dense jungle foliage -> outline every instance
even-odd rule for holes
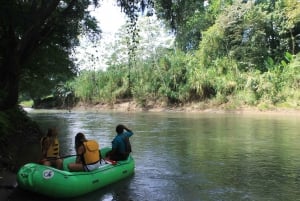
[[[118,55],[124,55],[127,51],[117,52],[111,56],[107,70],[84,70],[73,80],[69,81],[62,87],[65,91],[72,92],[80,101],[91,104],[102,103],[114,104],[120,99],[133,99],[143,107],[150,102],[180,105],[193,102],[211,102],[210,106],[217,107],[221,105],[225,105],[230,108],[235,108],[247,105],[268,109],[275,106],[279,107],[300,108],[300,2],[295,0],[280,0],[278,1],[215,1],[200,5],[199,10],[191,9],[200,1],[191,1],[188,7],[174,3],[173,8],[181,9],[181,16],[186,16],[179,19],[172,19],[170,24],[176,34],[175,43],[170,47],[138,45],[135,51],[134,62],[129,63],[129,59],[118,60]],[[172,17],[163,9],[163,4],[159,4],[158,15],[170,21]],[[152,42],[158,40],[154,38],[148,39]],[[182,15],[190,11],[188,15]]]

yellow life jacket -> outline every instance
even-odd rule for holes
[[[100,161],[99,146],[99,145],[96,141],[92,140],[89,140],[83,143],[85,148],[85,153],[83,154],[84,162],[86,165],[93,164],[99,161]]]
[[[55,157],[55,158],[59,156],[59,143],[58,138],[55,138],[54,141],[55,142],[50,144],[48,149],[46,153],[46,157]],[[42,147],[42,151],[44,148],[44,146],[43,148],[45,140],[50,140],[50,138],[48,137],[44,137],[43,139],[42,137],[42,141],[41,143]]]

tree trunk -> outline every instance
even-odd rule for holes
[[[16,106],[18,102],[18,94],[19,80],[18,65],[16,62],[16,57],[11,55],[9,58],[5,58],[7,59],[6,65],[1,66],[0,85],[0,110],[3,110],[12,108]]]
[[[24,70],[24,65],[32,55],[37,48],[39,46],[44,42],[54,29],[56,25],[56,21],[66,16],[70,16],[73,12],[74,7],[82,5],[77,0],[65,1],[64,2],[68,2],[67,6],[62,10],[58,6],[61,1],[59,0],[33,1],[28,3],[31,7],[26,18],[33,20],[31,24],[26,24],[27,27],[23,27],[23,25],[19,24],[20,20],[18,17],[23,15],[26,9],[22,10],[22,6],[27,6],[27,2],[19,1],[21,2],[10,0],[8,4],[3,4],[8,7],[7,13],[1,13],[0,19],[1,27],[1,35],[0,66],[0,110],[10,109],[18,105],[19,84],[21,75]],[[21,15],[19,16],[18,11],[22,11]],[[5,15],[5,20],[1,18]]]
[[[3,58],[0,58],[2,60],[0,63],[0,110],[4,110],[12,108],[16,106],[17,106],[18,100],[18,93],[20,72],[19,59],[17,55],[17,43],[12,29],[9,29],[9,30],[8,34],[6,38],[7,42],[7,47],[3,52]]]
[[[44,23],[47,18],[55,9],[59,1],[60,0],[56,0],[51,2],[44,11],[39,17],[35,23],[34,23],[25,30],[22,37],[19,36],[16,31],[13,22],[13,17],[9,15],[8,25],[4,32],[2,40],[7,42],[5,44],[6,49],[2,50],[3,52],[3,58],[0,57],[0,110],[10,109],[18,105],[19,85],[21,73],[21,67],[31,55],[35,49],[38,43],[42,36],[40,34]]]

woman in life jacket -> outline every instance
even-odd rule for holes
[[[76,155],[77,155],[75,163],[69,163],[68,167],[70,171],[91,171],[98,168],[100,165],[100,159],[99,144],[94,140],[87,140],[84,134],[82,133],[78,133],[75,137],[75,145]]]
[[[42,137],[41,141],[41,145],[42,157],[41,162],[43,165],[57,167],[55,168],[62,169],[62,166],[63,162],[59,155],[59,145],[58,136],[57,138],[58,133],[57,129],[53,128],[49,128],[46,136]]]

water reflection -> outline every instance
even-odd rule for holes
[[[136,171],[132,177],[82,197],[71,199],[76,201],[91,200],[112,200],[116,201],[137,200],[149,201],[158,200],[189,200],[193,201],[226,200],[230,201],[241,200],[299,200],[300,196],[300,162],[299,158],[300,124],[299,120],[293,117],[241,115],[229,114],[198,114],[176,113],[121,113],[69,112],[53,111],[39,112],[33,111],[29,115],[37,121],[45,131],[48,127],[55,126],[60,130],[60,140],[62,145],[63,155],[74,154],[74,145],[73,138],[77,132],[84,132],[89,139],[96,139],[100,142],[100,146],[109,146],[115,134],[115,126],[119,123],[127,124],[136,134],[132,137],[133,155],[136,161]],[[14,194],[11,200],[44,200],[39,196],[28,193],[24,196],[21,192]]]

